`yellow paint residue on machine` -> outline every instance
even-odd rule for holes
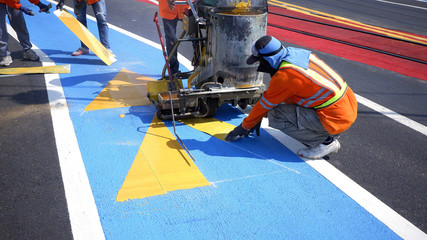
[[[73,16],[65,9],[61,11],[59,10],[54,11],[53,13],[72,31],[86,46],[106,64],[110,65],[118,60],[102,45],[92,33]]]
[[[179,121],[197,130],[201,131],[219,139],[225,141],[225,138],[227,134],[235,128],[235,126],[231,124],[224,122],[214,118],[194,118],[190,119],[184,119]]]
[[[163,194],[170,191],[206,186],[210,184],[196,166],[188,155],[182,148],[175,138],[161,121],[155,115],[149,127],[132,166],[129,171],[121,188],[118,193],[116,200],[120,202],[132,199],[143,198]]]
[[[151,103],[147,97],[147,82],[154,81],[154,79],[143,76],[123,69],[116,75],[114,79],[110,81],[107,85],[99,94],[85,109],[85,111],[126,107],[135,106],[150,105]]]
[[[251,6],[251,2],[249,1],[245,2],[241,1],[243,2],[239,2],[232,11],[232,13],[236,14],[240,13],[249,12]]]

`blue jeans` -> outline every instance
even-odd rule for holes
[[[105,2],[105,0],[101,0],[91,5],[95,15],[97,22],[98,29],[100,41],[103,46],[108,49],[110,49],[109,38],[109,28],[107,24],[107,12]],[[84,25],[86,28],[87,26],[87,20],[86,16],[87,10],[87,3],[83,3],[81,8],[76,10],[75,9],[76,16],[78,21]],[[82,41],[81,43],[81,47],[84,48],[88,49],[88,48]],[[74,0],[74,6],[78,5],[77,4],[77,0]]]
[[[163,25],[165,34],[166,48],[168,57],[173,48],[173,44],[177,42],[176,32],[177,24],[179,20],[178,18],[172,20],[164,19],[163,17]],[[179,68],[179,63],[177,59],[177,50],[174,55],[170,58],[168,58],[170,68],[171,71],[170,75],[172,75],[178,72]]]
[[[5,18],[7,13],[9,20],[12,27],[15,31],[18,37],[20,43],[24,50],[32,49],[32,43],[31,45],[28,29],[27,30],[25,19],[21,11],[7,6],[6,4],[0,3],[0,57],[4,57],[11,54],[8,50],[8,42],[9,38],[6,26],[6,22]]]

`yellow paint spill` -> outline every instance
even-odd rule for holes
[[[125,117],[125,114],[121,114],[120,117],[123,118]]]
[[[73,16],[67,10],[63,9],[63,11],[59,10],[54,11],[54,14],[74,33],[90,50],[102,60],[105,64],[110,65],[116,61],[117,61],[110,51],[103,46],[92,33]]]
[[[67,65],[63,65],[45,66],[34,67],[14,68],[4,68],[0,69],[0,74],[9,74],[13,75],[24,74],[40,74],[45,73],[43,74],[66,73],[70,73],[70,66],[68,63]]]
[[[201,131],[219,139],[225,141],[225,138],[227,134],[235,128],[235,126],[231,124],[224,122],[214,118],[194,118],[190,119],[184,119],[179,121],[197,130]]]
[[[137,74],[127,70],[123,69],[116,75],[114,79],[110,81],[107,85],[101,92],[85,109],[85,111],[126,107],[135,106],[150,105],[151,103],[147,97],[147,82],[151,81],[155,81],[154,79]]]
[[[118,202],[126,201],[130,199],[135,199],[164,194],[169,191],[206,186],[210,185],[206,179],[183,149],[175,138],[161,121],[155,115],[149,127],[135,159],[116,198]]]

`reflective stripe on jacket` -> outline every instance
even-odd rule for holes
[[[169,7],[168,0],[159,0],[159,13],[161,17],[165,19],[172,20],[178,18],[178,19],[182,19],[185,9],[189,9],[189,5],[186,5],[176,4],[174,10],[172,11]]]
[[[337,134],[343,132],[348,129],[355,120],[357,116],[357,102],[353,92],[344,80],[326,64],[311,53],[309,67],[307,70],[287,62],[282,62],[281,67],[271,79],[268,89],[263,93],[262,97],[254,107],[248,117],[243,120],[243,128],[249,129],[256,125],[268,111],[283,102],[316,109],[316,111],[322,124],[330,134]]]
[[[8,5],[8,6],[19,10],[20,6],[21,8],[20,0],[0,0],[0,3],[3,3]],[[41,1],[39,0],[29,0],[29,2],[34,3],[32,4],[36,5]]]

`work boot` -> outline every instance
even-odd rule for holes
[[[337,139],[334,139],[331,143],[327,145],[323,144],[323,143],[316,147],[308,148],[303,149],[298,151],[298,156],[311,159],[319,159],[331,153],[337,153],[340,148],[340,144]]]
[[[114,58],[118,58],[116,56],[111,49],[108,49],[108,50]]]
[[[27,49],[29,50],[24,50],[23,55],[23,59],[28,60],[34,61],[38,61],[40,59],[38,55],[31,49]]]
[[[80,47],[80,48],[76,50],[76,51],[72,53],[72,56],[76,56],[85,55],[90,53],[90,50],[82,47]]]
[[[10,55],[6,55],[8,56],[0,57],[0,66],[8,66],[13,62],[11,57]]]

